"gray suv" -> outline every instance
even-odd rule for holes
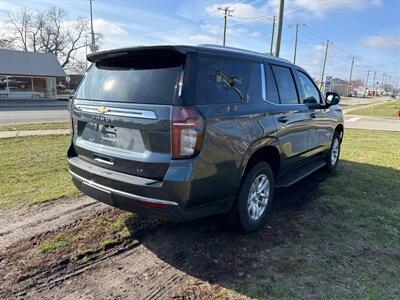
[[[343,134],[343,119],[338,94],[329,93],[324,97],[305,70],[285,60],[240,49],[207,45],[195,46],[164,46],[138,47],[100,52],[87,56],[92,63],[70,103],[72,139],[68,152],[69,171],[78,190],[98,200],[119,208],[158,218],[184,221],[216,214],[223,214],[246,231],[253,231],[261,227],[269,212],[275,188],[289,186],[322,167],[332,171],[337,166]]]

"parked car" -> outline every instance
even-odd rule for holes
[[[0,85],[0,99],[40,99],[45,97],[45,94],[40,92],[32,91],[16,90],[10,89],[3,85]]]
[[[228,220],[239,225],[246,231],[254,231],[261,227],[270,211],[275,188],[289,186],[322,167],[332,171],[338,163],[343,133],[343,120],[339,94],[329,93],[324,97],[305,70],[285,60],[240,49],[208,45],[198,46],[165,46],[141,47],[99,52],[88,56],[89,61],[93,62],[70,103],[72,139],[68,152],[69,169],[74,183],[83,193],[112,206],[158,218],[184,221],[216,214],[225,214]]]

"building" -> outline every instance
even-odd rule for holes
[[[346,96],[347,98],[348,81],[343,80],[338,78],[335,78],[332,80],[331,91],[337,93],[341,96]],[[349,91],[350,94],[351,90],[351,88]]]
[[[70,77],[70,81],[69,83],[67,82],[65,77],[63,77],[57,78],[57,85],[59,86],[61,85],[65,87],[65,89],[76,90],[77,87],[81,80],[83,76],[83,74],[68,74],[69,79]]]
[[[50,53],[37,53],[4,49],[0,49],[0,99],[57,99],[56,77],[65,77],[66,75],[55,55]]]

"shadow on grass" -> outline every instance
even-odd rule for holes
[[[332,213],[318,202],[320,194],[319,187],[320,183],[328,179],[330,185],[334,185],[338,193],[342,192],[341,186],[345,180],[350,186],[353,180],[359,182],[364,175],[392,178],[399,178],[399,171],[393,169],[341,160],[339,169],[331,175],[322,170],[316,172],[289,188],[277,190],[276,197],[271,214],[265,226],[258,232],[248,234],[216,225],[215,218],[208,218],[182,224],[163,223],[153,232],[138,237],[141,243],[164,261],[179,270],[207,282],[214,283],[250,297],[291,297],[296,296],[283,289],[278,280],[283,275],[296,274],[294,286],[301,285],[302,264],[292,264],[290,255],[295,247],[300,246],[304,248],[310,247],[309,255],[325,255],[318,253],[314,253],[316,247],[323,249],[332,241],[336,240],[339,236],[326,236],[319,233],[325,215]],[[305,294],[318,296],[319,283],[317,277],[310,279],[309,291]],[[315,240],[320,245],[308,245],[303,242],[303,235],[311,236],[319,234],[323,237]],[[365,190],[382,188],[379,180],[366,182]],[[306,262],[311,258],[304,254],[299,254],[296,260]],[[317,274],[327,272],[321,265],[321,269],[314,270]],[[358,210],[356,206],[351,208]]]

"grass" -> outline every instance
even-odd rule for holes
[[[14,205],[35,204],[45,202],[64,197],[70,197],[78,193],[73,185],[68,172],[66,160],[66,152],[70,137],[68,136],[43,136],[39,137],[29,137],[6,139],[0,139],[0,208],[9,207]]]
[[[305,217],[292,220],[290,227],[298,233],[297,237],[257,254],[261,259],[260,265],[268,266],[268,272],[264,273],[254,283],[248,282],[240,284],[239,290],[250,297],[261,298],[296,298],[345,299],[354,298],[377,299],[390,299],[399,298],[400,292],[400,209],[400,133],[364,130],[346,130],[339,167],[335,175],[322,182],[319,191],[321,196],[307,204],[302,213]],[[283,211],[273,217],[276,223],[280,219],[288,220],[293,212]],[[272,229],[279,226],[272,223]]]
[[[82,258],[87,255],[91,254],[103,249],[107,249],[119,242],[118,239],[127,235],[127,227],[118,224],[124,224],[133,214],[115,210],[110,213],[101,215],[96,218],[82,221],[82,226],[66,229],[54,234],[38,245],[38,252],[41,253],[57,252],[62,253],[69,253],[72,259]]]
[[[301,206],[282,204],[273,213],[266,229],[254,234],[246,235],[220,232],[210,237],[210,241],[227,238],[237,240],[237,247],[215,248],[224,255],[232,255],[232,265],[242,261],[244,266],[255,265],[255,269],[237,269],[229,276],[229,265],[224,265],[224,280],[215,280],[221,287],[216,296],[226,300],[237,293],[259,299],[398,299],[400,295],[400,197],[400,132],[394,132],[347,129],[345,134],[339,166],[335,174],[322,181],[319,188],[318,197],[308,197]],[[15,197],[11,188],[9,194],[20,202],[32,203],[32,199],[53,199],[61,194],[67,194],[61,182],[69,182],[63,157],[68,137],[41,137],[36,138],[10,139],[10,143],[0,142],[1,171],[7,170],[7,180],[14,186],[20,186],[28,191]],[[46,236],[37,246],[38,255],[66,255],[73,260],[88,260],[94,254],[119,244],[125,240],[134,238],[134,233],[158,225],[156,220],[142,219],[133,214],[116,210],[111,210],[94,218],[82,221],[77,225]],[[48,188],[39,193],[35,190],[46,182],[53,191],[50,196],[40,198],[41,193],[48,193]],[[53,155],[52,163],[46,166],[47,160],[39,155]],[[64,189],[63,193],[56,194],[53,189],[60,186]],[[8,195],[2,184],[0,188],[0,195]],[[18,172],[22,172],[23,183],[19,182]],[[241,240],[247,249],[241,250]],[[42,147],[48,148],[47,152],[42,153]],[[1,172],[1,182],[6,178]],[[63,178],[56,185],[57,178]],[[202,256],[207,264],[207,256]],[[45,166],[38,167],[39,162]],[[34,164],[29,160],[37,160]],[[245,273],[241,277],[239,271]]]
[[[60,234],[60,235],[53,239],[43,243],[39,245],[38,249],[40,253],[44,253],[53,252],[60,248],[64,247],[70,243],[74,240],[74,237],[70,235],[64,234]]]
[[[0,126],[0,131],[14,131],[33,130],[39,130],[60,129],[68,129],[69,127],[68,123],[66,122],[60,122],[58,123],[52,123],[32,124],[11,125],[4,126]]]
[[[134,234],[144,229],[149,229],[159,224],[159,221],[152,219],[143,219],[134,214],[120,210],[111,210],[104,212],[97,217],[81,221],[79,225],[65,229],[49,235],[38,245],[37,250],[38,254],[46,254],[50,253],[60,257],[69,257],[72,261],[81,260],[86,260],[92,255],[101,251],[109,249],[120,244],[127,239],[132,239]]]
[[[400,109],[400,98],[399,100],[391,101],[386,101],[383,103],[372,106],[366,107],[362,107],[355,110],[349,112],[349,114],[354,115],[374,116],[379,117],[392,117],[390,118],[398,117],[397,113]]]

